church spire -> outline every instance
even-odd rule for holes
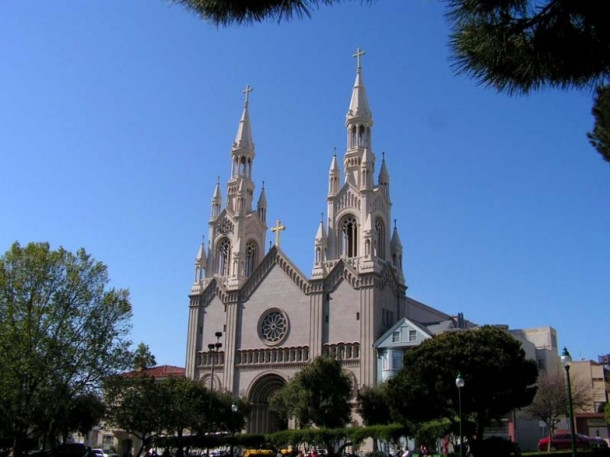
[[[347,114],[345,123],[347,136],[347,149],[344,158],[344,170],[346,177],[346,181],[356,185],[363,185],[360,165],[366,150],[368,154],[367,159],[374,165],[375,157],[372,149],[371,132],[373,123],[372,114],[370,109],[362,76],[362,72],[361,57],[366,54],[359,47],[353,56],[357,59],[356,77]]]
[[[359,47],[353,57],[357,58],[357,69],[356,78],[352,92],[352,95],[349,108],[346,119],[346,125],[359,121],[359,123],[372,125],[372,114],[370,110],[362,76],[361,57],[366,54]]]
[[[390,181],[389,173],[388,172],[385,161],[385,153],[382,152],[382,161],[379,174],[378,181],[378,185],[383,195],[389,199],[390,195],[389,185]]]
[[[220,177],[218,177],[214,192],[212,199],[212,206],[211,215],[210,219],[214,219],[217,218],[221,211],[222,199],[220,187]]]
[[[331,161],[331,164],[329,172],[329,195],[335,195],[338,193],[340,186],[340,170],[338,164],[336,152],[336,147],[335,152]]]
[[[231,178],[227,184],[228,190],[228,198],[227,207],[236,212],[246,213],[251,210],[254,185],[252,178],[252,172],[255,149],[252,138],[250,117],[249,116],[249,95],[253,89],[248,84],[243,91],[245,95],[244,107],[235,139],[233,143],[231,152],[232,162]]]
[[[245,96],[244,108],[241,117],[233,146],[233,150],[241,150],[244,152],[248,152],[252,155],[254,155],[254,144],[252,139],[251,126],[248,107],[249,103],[249,93],[253,91],[253,88],[247,85],[243,92]]]

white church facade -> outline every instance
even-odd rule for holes
[[[203,242],[195,260],[195,278],[190,294],[186,365],[186,376],[204,381],[207,385],[249,398],[253,408],[247,432],[264,433],[283,427],[278,418],[268,407],[268,399],[304,366],[318,356],[332,355],[339,359],[353,383],[354,393],[362,386],[376,384],[382,377],[375,342],[401,320],[427,324],[451,320],[450,316],[407,297],[402,264],[402,246],[396,226],[392,226],[390,174],[384,158],[378,161],[373,144],[373,119],[362,77],[361,58],[362,52],[358,50],[356,76],[345,121],[346,147],[342,162],[335,154],[330,164],[326,220],[320,221],[312,247],[314,261],[311,276],[307,276],[293,264],[277,243],[265,253],[267,230],[267,200],[263,186],[255,202],[254,166],[255,150],[249,113],[249,86],[245,91],[245,103],[231,152],[232,165],[224,199],[218,182],[213,193],[207,246]],[[271,231],[282,230],[279,220]]]

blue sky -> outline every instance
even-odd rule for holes
[[[13,242],[45,241],[73,250],[82,247],[108,266],[113,286],[130,289],[134,310],[132,340],[148,344],[160,363],[184,366],[189,292],[194,275],[194,260],[202,235],[207,234],[212,193],[219,175],[224,193],[230,170],[230,150],[242,111],[244,86],[251,84],[250,109],[256,152],[253,173],[258,193],[265,180],[269,224],[279,218],[286,226],[281,246],[305,274],[311,274],[314,238],[328,189],[328,172],[335,145],[341,158],[345,148],[344,121],[355,76],[354,50],[364,48],[363,74],[374,119],[373,146],[378,159],[384,151],[390,175],[393,209],[404,248],[404,267],[409,296],[451,314],[462,312],[470,321],[524,328],[552,325],[575,358],[593,358],[609,352],[608,329],[610,247],[607,236],[610,225],[610,168],[589,145],[585,135],[592,127],[592,93],[550,90],[523,97],[502,96],[452,72],[442,4],[434,0],[382,0],[371,6],[357,1],[320,9],[308,20],[219,29],[166,0],[51,1],[7,0],[0,3],[0,170],[2,174],[0,248],[4,253]]]

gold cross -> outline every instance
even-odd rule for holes
[[[280,245],[280,231],[282,231],[286,229],[286,227],[282,225],[281,226],[281,221],[278,219],[276,222],[276,226],[272,227],[270,231],[275,232],[276,236],[275,241],[275,245],[279,247]]]
[[[361,56],[365,55],[365,52],[359,48],[357,48],[356,53],[352,56],[355,57],[357,60],[357,69],[360,70],[361,66]]]
[[[245,89],[241,92],[245,94],[245,105],[248,105],[249,97],[249,93],[253,91],[253,89],[251,86],[247,85]]]

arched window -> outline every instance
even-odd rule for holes
[[[230,263],[231,245],[229,238],[222,238],[218,244],[217,255],[217,274],[221,276],[228,276],[229,274]]]
[[[385,259],[385,249],[386,241],[385,230],[385,226],[382,219],[378,217],[375,221],[375,227],[374,225],[375,235],[375,250],[374,255],[380,258]]]
[[[343,219],[341,226],[341,253],[347,257],[356,257],[358,254],[357,243],[358,237],[357,222],[354,216],[350,215]]]
[[[257,265],[257,247],[255,241],[250,241],[247,243],[246,250],[245,272],[245,276],[248,277],[252,274]]]

